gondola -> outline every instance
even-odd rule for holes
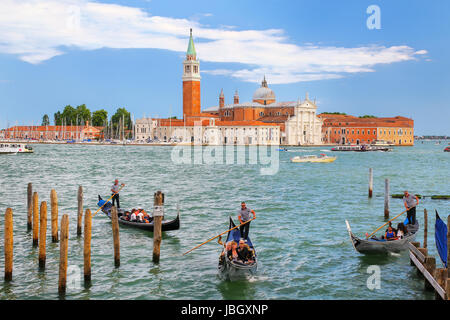
[[[237,280],[243,280],[255,274],[257,270],[257,259],[255,250],[249,236],[247,240],[247,244],[255,253],[255,261],[251,264],[246,264],[236,261],[231,261],[225,253],[222,259],[219,256],[219,265],[218,263],[219,276],[224,280],[228,280],[232,281]],[[227,238],[225,244],[230,241],[235,240],[238,244],[241,237],[240,232],[238,228],[236,228],[228,232]],[[230,229],[236,226],[230,216]],[[225,247],[224,247],[222,252],[225,251]]]
[[[150,223],[137,222],[127,221],[123,217],[125,210],[119,207],[118,212],[119,217],[118,221],[120,225],[126,226],[139,229],[148,231],[153,232],[154,225],[152,220]],[[164,220],[163,218],[162,225],[162,231],[166,231],[177,230],[180,228],[180,217],[179,210],[177,210],[177,217],[173,220]],[[99,200],[97,204],[100,208],[103,204],[104,205],[101,210],[104,214],[111,218],[111,209],[112,205],[111,202],[105,203],[106,201],[101,198],[101,196],[98,196]]]
[[[396,252],[397,253],[406,249],[409,242],[414,241],[417,233],[419,229],[419,224],[416,218],[416,225],[407,224],[408,232],[403,239],[395,240],[388,241],[384,239],[380,239],[376,237],[372,237],[368,239],[361,239],[357,237],[353,234],[349,224],[347,220],[346,221],[347,230],[349,234],[352,244],[356,251],[363,254]]]

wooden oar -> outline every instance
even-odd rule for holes
[[[255,220],[257,218],[253,218],[243,223],[228,230],[224,232],[223,232],[216,236],[210,239],[195,247],[184,253],[183,255],[185,255],[205,244],[213,240],[226,233],[243,225],[250,222],[251,221]]]
[[[398,215],[384,224],[380,227],[378,228],[370,234],[371,235],[366,236],[366,239],[370,238],[372,235],[385,226],[409,210],[406,210],[402,212]],[[417,206],[414,206],[409,209],[411,209]]]
[[[93,217],[95,217],[96,214],[102,209],[104,205],[110,201],[113,197],[114,195],[119,193],[125,185],[123,183],[121,187],[117,192],[116,192],[112,194],[110,198],[94,213]]]

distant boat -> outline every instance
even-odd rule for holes
[[[450,152],[450,146],[449,146],[445,148],[444,151],[445,152]]]
[[[329,163],[333,162],[338,158],[336,157],[329,157],[324,154],[319,155],[321,156],[313,155],[298,156],[291,158],[291,162],[298,163]]]
[[[373,146],[394,146],[395,144],[390,141],[382,140],[375,140],[370,144]]]
[[[331,151],[345,151],[362,152],[377,151],[381,151],[385,152],[392,151],[392,149],[388,147],[385,147],[373,145],[350,145],[346,146],[337,146],[331,149]]]
[[[3,143],[1,144],[0,145],[0,154],[8,154],[27,153],[34,153],[33,148],[27,145],[20,143]]]

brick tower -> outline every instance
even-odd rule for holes
[[[200,75],[199,60],[197,60],[192,33],[192,29],[190,29],[190,36],[188,48],[186,55],[186,58],[183,63],[183,78],[182,76],[183,84],[183,119],[193,115],[197,115],[201,113],[200,100]]]

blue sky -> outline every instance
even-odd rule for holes
[[[264,74],[279,101],[290,101],[305,97],[305,92],[317,100],[318,112],[338,111],[356,115],[401,116],[413,117],[417,134],[450,134],[450,61],[450,1],[366,1],[362,0],[328,1],[221,1],[103,0],[1,0],[0,5],[0,127],[17,124],[38,124],[46,112],[53,120],[53,114],[69,103],[74,106],[85,103],[92,111],[103,108],[112,115],[118,107],[126,107],[135,117],[182,115],[182,62],[188,42],[189,28],[192,27],[202,74],[202,108],[217,105],[219,92],[223,87],[226,102],[231,102],[235,90],[239,91],[241,101],[250,101]],[[368,30],[366,23],[368,5],[378,5],[381,12],[381,29]]]

